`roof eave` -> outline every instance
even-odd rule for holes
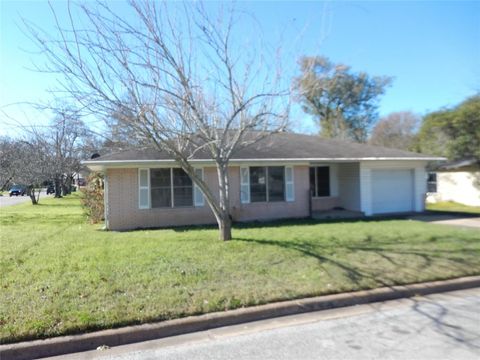
[[[258,163],[277,162],[290,163],[323,162],[339,162],[362,161],[444,161],[447,159],[443,157],[426,156],[424,157],[410,157],[358,157],[316,158],[265,158],[261,159],[257,158],[243,159],[234,159],[230,160],[230,164]],[[101,171],[113,167],[135,167],[153,165],[174,165],[178,163],[174,160],[170,159],[150,159],[146,160],[89,160],[81,162],[92,170]],[[202,159],[191,159],[191,163],[198,165],[209,165],[214,164],[214,160]]]

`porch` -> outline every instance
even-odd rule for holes
[[[311,217],[324,219],[347,218],[385,214],[420,212],[424,210],[424,198],[426,191],[426,182],[424,164],[411,161],[363,161],[361,162],[311,162],[309,168],[309,208]]]
[[[311,217],[316,220],[324,220],[347,219],[357,219],[365,217],[364,213],[360,211],[354,211],[338,208],[340,209],[335,209],[320,211],[314,211],[311,213]]]
[[[311,217],[318,219],[354,218],[364,216],[361,210],[360,191],[360,163],[356,162],[346,163],[311,163],[309,169],[309,189],[308,193],[309,201],[309,208]]]

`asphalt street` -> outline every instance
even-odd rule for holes
[[[297,315],[216,329],[207,331],[112,348],[68,355],[60,358],[69,360],[86,359],[118,360],[177,359],[315,359],[450,359],[454,360],[469,359],[480,359],[480,289],[467,290],[344,308]]]
[[[22,196],[14,196],[10,197],[7,193],[5,195],[1,196],[0,197],[0,208],[3,207],[19,204],[25,202],[30,201],[30,197],[26,195]],[[42,198],[42,197],[51,196],[53,195],[46,195],[45,189],[44,191],[43,189],[40,195],[40,202]]]
[[[0,207],[4,207],[19,204],[27,201],[31,199],[27,196],[14,196],[10,197],[7,193],[7,195],[0,196]]]

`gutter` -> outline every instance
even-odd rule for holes
[[[358,157],[316,158],[256,158],[234,159],[230,160],[230,165],[242,165],[246,163],[250,164],[255,163],[280,163],[298,163],[321,162],[335,162],[380,161],[444,161],[448,159],[441,157],[433,157],[430,156],[426,157]],[[143,166],[148,165],[173,165],[178,163],[174,160],[170,159],[148,159],[146,160],[92,160],[82,161],[82,164],[87,166],[91,169],[101,169],[103,170],[108,167],[134,167],[139,165]],[[190,162],[199,165],[213,165],[215,161],[208,159],[191,159]]]

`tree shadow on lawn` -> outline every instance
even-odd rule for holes
[[[410,283],[400,278],[405,277],[418,278],[418,268],[424,269],[430,267],[436,260],[446,260],[450,265],[448,269],[444,263],[444,270],[458,270],[457,266],[462,268],[469,267],[473,269],[479,269],[475,272],[480,274],[480,261],[474,261],[467,259],[464,255],[471,255],[474,250],[461,248],[456,250],[424,249],[398,249],[390,247],[395,243],[396,239],[384,243],[385,247],[367,245],[348,245],[329,240],[317,243],[292,241],[286,241],[263,239],[239,238],[234,240],[268,246],[273,246],[296,251],[305,256],[316,259],[324,271],[334,278],[324,265],[328,264],[344,273],[347,278],[359,289],[371,288],[365,282],[371,281],[382,286],[389,287]],[[348,254],[363,252],[367,260],[363,262],[355,261],[355,263],[340,260],[329,255],[334,248],[335,253],[342,252]],[[373,270],[370,266],[375,260],[372,256],[373,254],[385,260],[392,268],[388,274],[387,271],[382,272],[380,278],[378,268]],[[398,256],[413,256],[421,259],[422,263],[411,269],[406,268],[404,264],[397,261]],[[438,273],[438,276],[428,278],[432,281],[450,277]],[[477,258],[480,258],[480,250],[478,254]],[[446,241],[451,238],[445,237]],[[371,241],[367,237],[366,241]]]
[[[233,230],[244,230],[262,228],[274,228],[296,226],[315,226],[323,224],[352,223],[363,223],[398,220],[409,220],[409,214],[399,214],[401,215],[387,216],[376,216],[357,218],[319,219],[313,219],[309,217],[292,219],[282,219],[265,221],[233,222]],[[196,225],[156,227],[148,228],[148,230],[167,229],[177,232],[185,232],[191,230],[218,230],[218,224],[213,224]],[[147,230],[143,228],[139,228],[128,231],[143,230]]]

